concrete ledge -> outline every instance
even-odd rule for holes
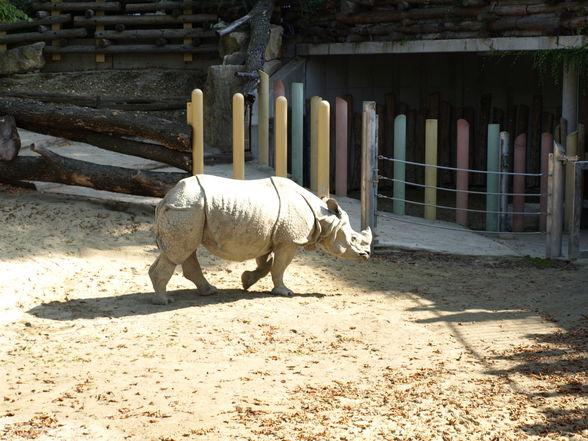
[[[405,41],[346,43],[302,44],[297,45],[297,56],[342,55],[394,54],[425,53],[474,52],[503,51],[526,51],[579,48],[588,44],[588,37],[581,35],[576,36],[542,37],[519,37],[476,39],[421,40]]]

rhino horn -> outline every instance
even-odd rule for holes
[[[362,230],[361,235],[364,236],[371,244],[372,238],[372,232],[370,227],[369,226],[364,230]]]

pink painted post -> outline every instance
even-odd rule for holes
[[[547,186],[548,178],[547,174],[548,172],[548,157],[553,147],[553,134],[549,133],[542,133],[541,138],[541,171],[542,175],[540,179],[540,193],[542,194],[540,197],[540,231],[546,231],[547,219],[546,213],[547,211],[547,199],[548,184]]]
[[[468,223],[468,214],[467,210],[468,206],[469,173],[466,171],[458,170],[456,174],[456,187],[457,191],[456,196],[456,223],[466,227]],[[469,123],[464,119],[457,120],[457,169],[469,169]]]
[[[526,163],[526,134],[524,133],[519,135],[515,138],[514,147],[513,167],[514,173],[525,173]],[[515,175],[513,177],[513,193],[520,195],[513,195],[513,213],[523,213],[525,200],[524,194],[525,190],[525,176]],[[515,232],[520,232],[524,231],[524,214],[513,214],[512,231]]]
[[[336,100],[336,126],[335,130],[336,140],[336,157],[335,161],[336,165],[335,176],[335,190],[337,196],[346,197],[347,195],[347,166],[348,144],[348,104],[345,99],[337,97]]]
[[[285,88],[283,83],[282,80],[275,80],[273,85],[274,91],[274,100],[281,96],[285,96]]]

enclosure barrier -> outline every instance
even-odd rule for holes
[[[588,171],[588,161],[576,161],[571,164],[573,168],[573,184],[571,190],[572,192],[570,196],[572,201],[570,217],[569,232],[568,258],[573,261],[579,258],[588,258],[588,248],[580,249],[580,234],[581,214],[583,206],[582,204],[583,200],[582,196],[583,184],[583,175],[585,171]]]

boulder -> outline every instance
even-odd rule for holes
[[[9,75],[37,71],[43,68],[45,64],[45,60],[43,54],[44,42],[39,42],[34,44],[18,47],[4,52],[0,52],[0,75]]]
[[[270,25],[270,36],[268,44],[266,48],[265,55],[265,61],[275,60],[281,58],[282,52],[282,38],[284,30],[282,26],[276,25]]]

